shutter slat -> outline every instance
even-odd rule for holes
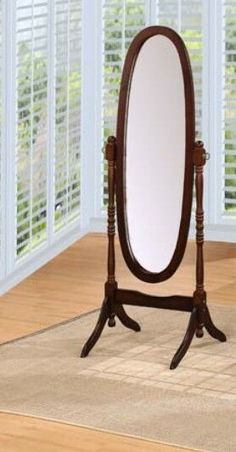
[[[222,26],[224,39],[223,44],[222,60],[224,76],[223,79],[223,90],[222,107],[223,115],[222,132],[223,136],[222,145],[222,163],[224,176],[222,179],[223,201],[223,210],[222,215],[226,218],[232,218],[232,214],[236,216],[236,82],[236,38],[236,22],[232,19],[236,17],[236,3],[229,0],[225,0],[223,3],[223,17],[224,17]]]
[[[104,63],[103,68],[103,84],[102,82],[103,95],[101,104],[102,112],[103,142],[109,134],[114,134],[117,110],[117,106],[121,72],[125,54],[125,52],[136,33],[145,26],[145,1],[139,3],[139,5],[128,0],[124,2],[122,0],[115,3],[105,0],[103,8],[103,29],[104,33],[103,52]],[[157,23],[177,29],[181,28],[181,33],[189,50],[195,83],[196,107],[196,127],[201,138],[202,85],[202,55],[203,51],[202,32],[202,0],[197,0],[189,2],[172,0],[168,1],[164,0],[157,0],[158,12]],[[102,204],[103,208],[106,204],[107,198],[107,174],[103,163],[102,162],[104,188]],[[115,26],[114,24],[114,17],[118,18]]]
[[[100,148],[103,149],[103,144],[109,135],[114,135],[119,91],[121,74],[124,59],[127,48],[134,37],[145,25],[145,16],[146,0],[138,1],[126,0],[125,2],[122,0],[114,2],[108,0],[104,0],[102,13],[103,21],[103,31],[104,35],[103,48],[103,58],[104,62],[103,66],[102,97],[101,103],[102,115],[102,127],[103,133],[102,142]],[[101,210],[104,210],[107,202],[107,178],[106,163],[104,164],[103,154],[101,152],[102,189]],[[116,17],[116,25],[114,25],[114,17]]]
[[[81,61],[82,1],[62,0],[55,0],[56,8],[56,36],[55,55],[56,63],[55,70],[56,74],[55,95],[56,99],[55,120],[55,194],[54,203],[55,207],[54,224],[54,232],[67,227],[68,223],[79,217],[80,213],[80,129],[81,95]],[[77,189],[76,206],[73,198]],[[63,208],[58,209],[58,204],[63,204]]]
[[[16,71],[16,97],[17,101],[16,122],[16,165],[17,187],[16,208],[17,212],[16,223],[16,259],[20,258],[23,254],[31,252],[32,247],[37,247],[46,240],[45,227],[48,218],[43,219],[34,216],[34,207],[40,204],[44,206],[44,211],[47,203],[47,108],[48,82],[47,50],[48,27],[48,1],[36,0],[26,8],[21,7],[22,1],[16,0],[16,56],[17,60]],[[22,218],[28,211],[28,221]]]
[[[4,179],[3,170],[4,170],[3,163],[3,151],[2,146],[3,148],[2,137],[4,120],[3,117],[3,93],[4,85],[2,85],[3,81],[4,69],[4,64],[3,33],[4,26],[3,21],[3,2],[0,2],[0,31],[1,29],[0,36],[0,112],[1,110],[0,119],[0,185],[2,188],[2,179]],[[4,201],[2,204],[2,190],[0,190],[0,261],[2,265],[2,270],[5,266],[4,257],[4,253],[2,248],[3,244],[3,240],[2,236],[3,232],[3,219],[4,213],[3,215]]]

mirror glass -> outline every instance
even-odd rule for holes
[[[126,206],[127,224],[130,244],[135,258],[143,268],[151,272],[160,272],[166,268],[170,262],[175,250],[178,238],[181,218],[184,186],[185,156],[185,98],[183,74],[180,59],[176,48],[170,39],[161,35],[157,35],[148,39],[143,45],[136,60],[130,88],[129,106],[127,113],[126,150]]]

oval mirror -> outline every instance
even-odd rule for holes
[[[160,282],[170,277],[177,269],[183,257],[187,241],[191,213],[193,182],[193,164],[192,155],[195,137],[194,124],[194,98],[192,76],[187,50],[180,36],[169,28],[154,26],[144,30],[136,36],[128,51],[123,72],[119,103],[117,130],[117,164],[116,181],[118,230],[122,251],[126,262],[133,274],[143,281],[152,282]]]

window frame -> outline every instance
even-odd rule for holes
[[[220,127],[222,115],[222,71],[223,45],[222,41],[223,35],[223,25],[222,21],[223,7],[224,0],[202,0],[203,22],[203,67],[202,86],[203,90],[202,113],[202,139],[208,152],[212,155],[205,168],[205,191],[204,195],[205,215],[205,235],[207,240],[219,240],[236,242],[236,234],[235,230],[236,222],[236,217],[230,217],[224,218],[221,211],[222,199],[222,160],[221,151],[218,152],[213,150],[222,150]],[[98,170],[98,165],[101,165],[101,157],[98,162],[99,149],[101,146],[101,131],[98,131],[96,142],[96,169],[94,173],[96,181],[96,193],[97,193],[91,226],[93,230],[105,230],[106,209],[101,209],[101,198],[102,194],[101,175]],[[146,26],[155,24],[158,7],[158,2],[155,0],[146,0]],[[100,103],[97,102],[96,121],[101,125],[101,114],[102,84],[101,78],[96,81],[100,84]],[[97,18],[97,29],[103,29],[101,10],[105,1],[100,1],[100,13]],[[191,227],[191,238],[194,234],[195,226],[193,221]],[[101,54],[97,59],[97,64],[101,63]]]
[[[43,244],[18,260],[15,258],[16,242],[16,167],[15,160],[16,130],[16,114],[17,110],[16,99],[16,1],[1,0],[2,12],[2,87],[1,91],[2,97],[2,114],[3,122],[2,126],[1,191],[1,210],[2,214],[1,223],[1,247],[0,260],[1,264],[0,275],[0,295],[8,290],[54,257],[88,232],[90,212],[82,207],[82,198],[85,205],[87,197],[85,178],[81,181],[81,211],[80,220],[76,219],[67,224],[63,230],[53,231],[54,223],[54,152],[47,152],[47,204],[49,214],[47,224],[48,238]],[[47,141],[47,150],[52,149],[54,138],[53,132],[54,128],[54,108],[55,104],[54,81],[53,77],[55,65],[55,60],[51,58],[53,54],[55,41],[55,0],[48,2],[48,61],[48,79],[52,78],[49,84],[49,89],[47,101],[48,119],[48,129],[50,137]],[[85,161],[85,154],[82,144],[85,140],[83,132],[81,132],[81,174],[84,174]],[[81,131],[85,129],[84,119],[85,102],[81,102]],[[87,28],[82,20],[82,40],[83,46],[85,32]],[[83,17],[86,4],[86,0],[82,0],[81,5]],[[81,94],[81,99],[84,99],[84,88],[82,85]],[[81,63],[81,79],[85,75]],[[81,53],[81,62],[85,52]]]

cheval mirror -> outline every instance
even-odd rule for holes
[[[212,337],[225,342],[226,336],[214,326],[206,302],[206,293],[204,289],[203,240],[203,168],[207,158],[207,154],[201,141],[195,141],[194,92],[191,68],[186,48],[180,36],[172,29],[160,26],[152,26],[141,31],[132,42],[128,51],[124,66],[120,91],[116,137],[109,137],[106,146],[106,156],[108,163],[108,276],[105,286],[105,296],[97,323],[94,330],[82,350],[81,357],[86,357],[99,338],[107,321],[110,327],[115,326],[115,316],[119,319],[123,325],[135,331],[140,331],[140,325],[127,315],[123,305],[132,305],[191,312],[190,318],[184,338],[170,365],[170,369],[176,368],[188,349],[195,334],[198,338],[202,337],[204,326]],[[119,288],[115,276],[115,209],[117,213],[119,238],[123,256],[130,271],[139,279],[148,283],[157,283],[165,281],[173,275],[180,265],[185,251],[189,230],[193,193],[194,171],[195,175],[196,207],[196,287],[192,296],[154,296]]]

